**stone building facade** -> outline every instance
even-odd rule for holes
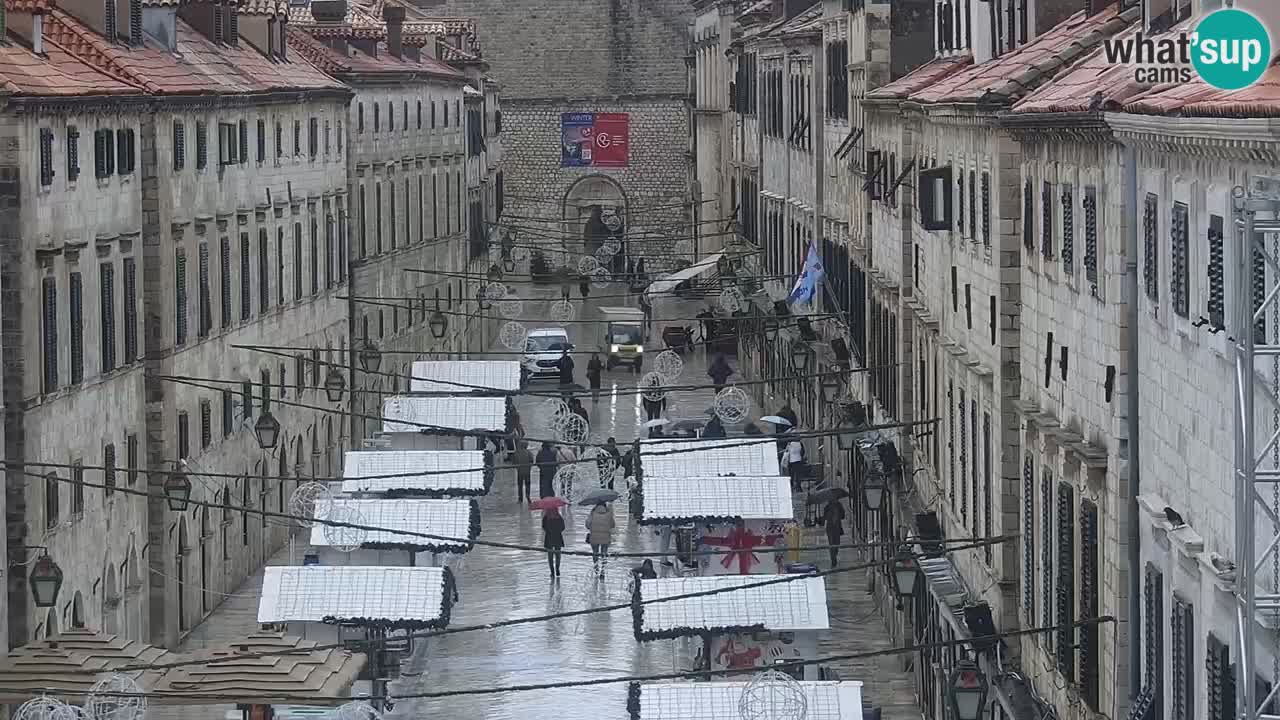
[[[650,272],[669,262],[661,250],[692,234],[694,172],[693,168],[689,76],[682,58],[688,53],[688,27],[694,13],[687,0],[662,0],[642,3],[595,0],[571,3],[498,0],[418,0],[419,7],[432,16],[474,18],[486,41],[485,59],[502,85],[503,93],[505,225],[518,233],[526,228],[524,245],[556,244],[555,237],[579,241],[593,205],[622,206],[628,235],[660,233],[668,239],[644,241],[644,246],[626,248],[633,257],[646,256]],[[566,113],[627,113],[629,121],[629,154],[626,167],[562,167],[561,116]]]
[[[695,0],[693,5],[698,13],[691,27],[694,85],[693,147],[695,154],[697,192],[694,196],[695,221],[730,217],[734,214],[738,196],[736,179],[727,176],[731,129],[730,104],[739,90],[730,75],[732,71],[728,55],[733,38],[733,3],[708,0]],[[708,222],[706,231],[707,239],[700,249],[710,252],[724,245],[723,237],[714,235],[722,224]]]

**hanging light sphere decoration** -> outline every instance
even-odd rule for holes
[[[613,262],[614,253],[607,252],[605,248],[601,247],[600,249],[597,249],[594,255],[596,260],[602,265],[608,264]]]
[[[499,333],[499,340],[503,346],[515,351],[523,351],[528,337],[528,329],[522,324],[515,321],[508,321],[501,326]]]
[[[621,249],[621,241],[615,236],[609,236],[604,241],[602,245],[601,250],[605,252],[611,256],[617,254]]]
[[[570,301],[564,300],[559,300],[551,303],[549,310],[549,315],[552,320],[558,322],[565,322],[572,321],[576,316],[576,310]]]
[[[13,720],[57,720],[64,703],[58,700],[43,695],[24,702],[14,713]]]
[[[727,387],[717,393],[713,406],[715,412],[722,422],[730,424],[737,424],[747,419],[751,409],[751,401],[746,392],[736,387]]]
[[[381,720],[382,715],[366,701],[352,701],[340,706],[333,711],[332,720]]]
[[[739,714],[742,720],[803,720],[807,716],[808,698],[803,688],[795,679],[784,673],[776,670],[769,670],[756,675],[743,691],[739,701]]]
[[[117,673],[96,682],[90,689],[86,698],[85,707],[93,720],[137,720],[145,715],[147,703],[143,688],[129,676]]]
[[[501,300],[508,295],[508,289],[506,285],[500,282],[489,282],[484,287],[484,294],[486,298],[492,301]]]
[[[524,313],[524,303],[522,299],[514,293],[509,293],[497,302],[498,313],[503,317],[509,319],[519,318]]]
[[[527,262],[530,258],[530,252],[528,248],[524,246],[516,246],[511,249],[510,257],[516,262],[520,263]]]
[[[587,421],[577,414],[571,413],[565,417],[561,424],[557,429],[557,439],[565,443],[574,444],[579,444],[583,443],[587,440],[589,433],[589,425]]]
[[[665,381],[672,382],[679,378],[682,373],[684,366],[684,362],[678,353],[671,350],[665,350],[657,355],[654,361],[654,371],[658,373]]]
[[[594,256],[582,256],[578,262],[577,267],[579,275],[589,276],[593,274],[600,268],[600,264]]]
[[[557,469],[553,479],[553,486],[557,492],[558,496],[571,503],[576,503],[582,496],[585,490],[591,489],[589,485],[581,476],[577,465],[563,465]]]
[[[745,299],[741,291],[734,287],[724,289],[720,294],[719,299],[719,306],[727,313],[733,313],[743,309]]]
[[[332,547],[340,552],[349,553],[359,549],[366,539],[367,533],[364,529],[352,527],[346,525],[364,525],[365,521],[363,515],[353,508],[347,507],[334,507],[329,510],[322,519],[329,523],[344,523],[345,525],[325,524],[323,530],[325,541]]]
[[[315,518],[323,518],[328,513],[332,506],[333,495],[325,483],[311,481],[300,485],[291,493],[289,501],[289,512],[295,522],[302,527],[309,528],[313,526]]]
[[[55,710],[54,716],[56,720],[98,720],[87,710],[78,706],[64,703]],[[131,717],[141,717],[141,715],[135,715]],[[131,699],[129,698],[119,698],[122,699]]]
[[[665,387],[666,382],[662,376],[656,371],[651,371],[642,377],[639,383],[642,397],[647,400],[654,402],[658,402],[664,399],[667,394]]]
[[[581,456],[582,460],[595,461],[591,462],[578,463],[583,468],[587,468],[587,476],[595,476],[600,486],[605,487],[616,471],[617,463],[613,455],[599,447],[592,447],[585,450]]]

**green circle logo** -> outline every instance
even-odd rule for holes
[[[1198,25],[1191,39],[1193,47],[1192,64],[1205,82],[1216,88],[1224,90],[1238,90],[1254,84],[1263,75],[1271,59],[1271,42],[1266,28],[1258,18],[1248,12],[1237,9],[1223,9],[1207,15]]]

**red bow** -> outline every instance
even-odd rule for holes
[[[734,527],[725,537],[705,536],[701,539],[707,544],[729,548],[731,552],[725,554],[721,561],[722,567],[729,569],[736,557],[739,565],[739,574],[750,574],[751,569],[760,559],[752,552],[753,548],[765,545],[771,545],[783,536],[775,535],[764,536],[758,535],[747,529]]]

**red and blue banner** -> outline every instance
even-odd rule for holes
[[[629,163],[629,113],[563,113],[561,117],[562,145],[562,167],[627,167]]]

